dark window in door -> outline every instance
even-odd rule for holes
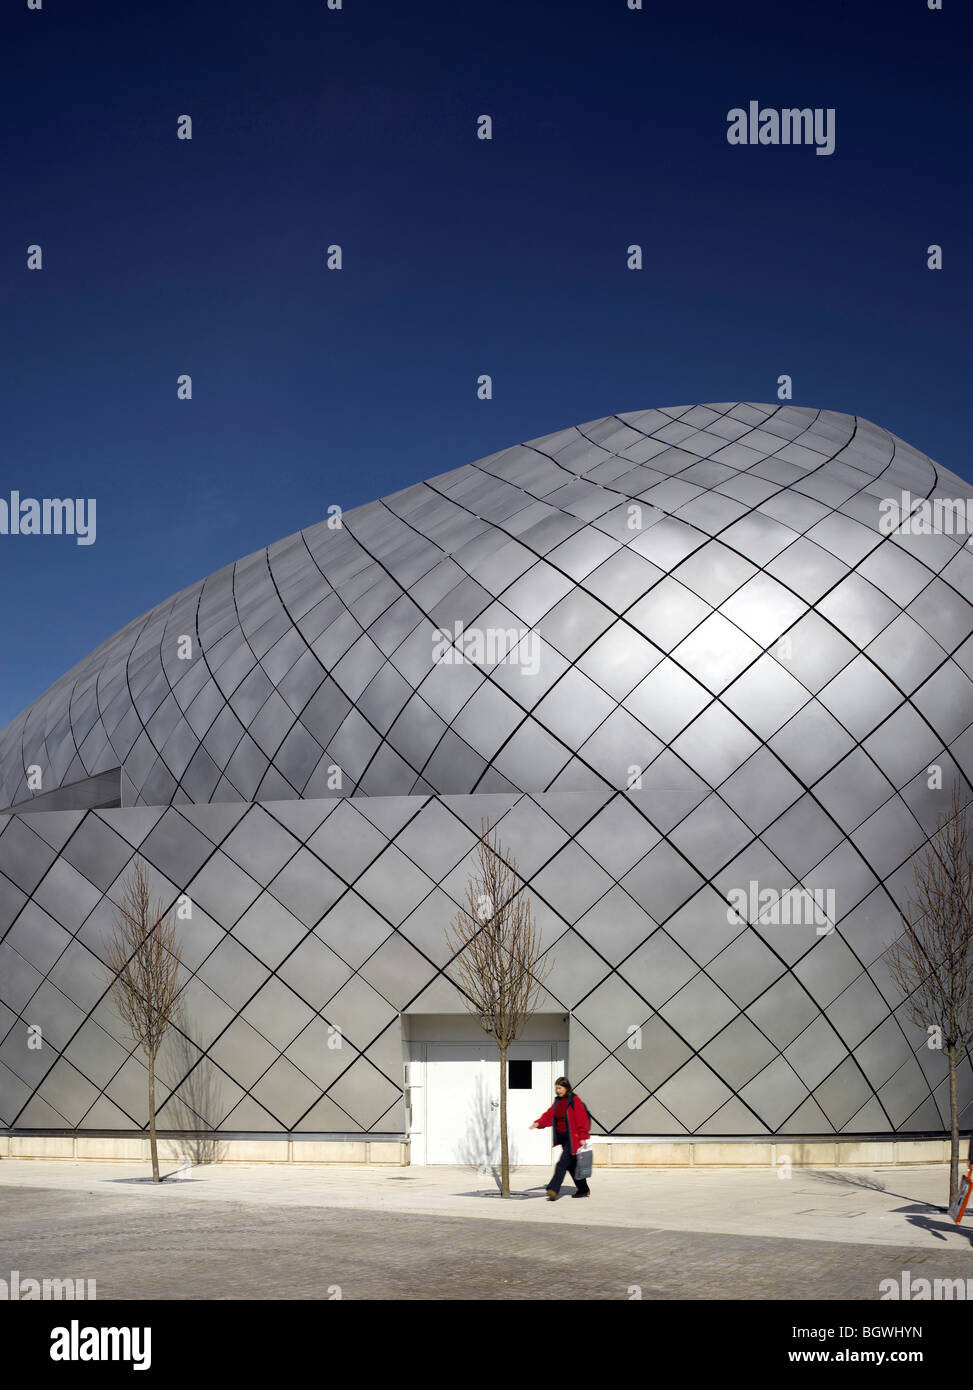
[[[510,1059],[508,1063],[508,1089],[532,1089],[532,1060],[514,1060]]]

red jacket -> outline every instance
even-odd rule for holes
[[[581,1144],[590,1137],[590,1121],[588,1113],[581,1099],[574,1092],[566,1098],[569,1103],[566,1110],[571,1154],[576,1154]],[[535,1122],[540,1129],[553,1125],[554,1104]]]

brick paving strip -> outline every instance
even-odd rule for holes
[[[738,1171],[598,1173],[599,1191],[588,1201],[545,1202],[540,1170],[522,1170],[514,1184],[525,1195],[504,1202],[463,1169],[206,1168],[192,1181],[158,1187],[133,1181],[144,1165],[0,1162],[0,1277],[17,1268],[22,1276],[96,1278],[99,1299],[327,1298],[335,1285],[345,1299],[627,1299],[636,1285],[645,1299],[878,1299],[883,1278],[963,1278],[973,1275],[969,1231],[953,1227],[941,1210],[945,1169],[801,1172],[787,1183],[770,1174]]]

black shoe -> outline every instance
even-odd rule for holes
[[[590,1197],[590,1189],[587,1189],[583,1191],[575,1191],[572,1195],[572,1197],[577,1198]]]

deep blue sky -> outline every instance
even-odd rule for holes
[[[45,0],[41,13],[9,0],[0,23],[3,197],[0,201],[3,462],[0,495],[97,497],[98,542],[0,536],[5,653],[0,680],[0,726],[121,625],[203,575],[325,516],[329,503],[352,506],[517,442],[611,412],[711,400],[774,400],[780,372],[794,376],[794,403],[848,411],[874,420],[971,479],[966,418],[970,395],[970,22],[959,0],[931,13],[925,2],[659,3],[631,13],[623,0],[349,0],[335,13],[321,0],[200,0],[189,6],[150,0]],[[753,98],[765,106],[836,107],[837,152],[728,146],[725,113]],[[475,117],[485,111],[496,120],[493,143],[475,140]],[[323,254],[331,241],[343,244],[346,268],[328,273]],[[642,273],[624,268],[630,241],[646,248]],[[945,245],[945,270],[924,268],[929,243]],[[476,401],[475,377],[493,375],[494,400]],[[176,377],[193,374],[193,402],[176,400]],[[44,270],[26,271],[30,243],[44,246]],[[194,140],[176,140],[177,116],[193,116]]]

